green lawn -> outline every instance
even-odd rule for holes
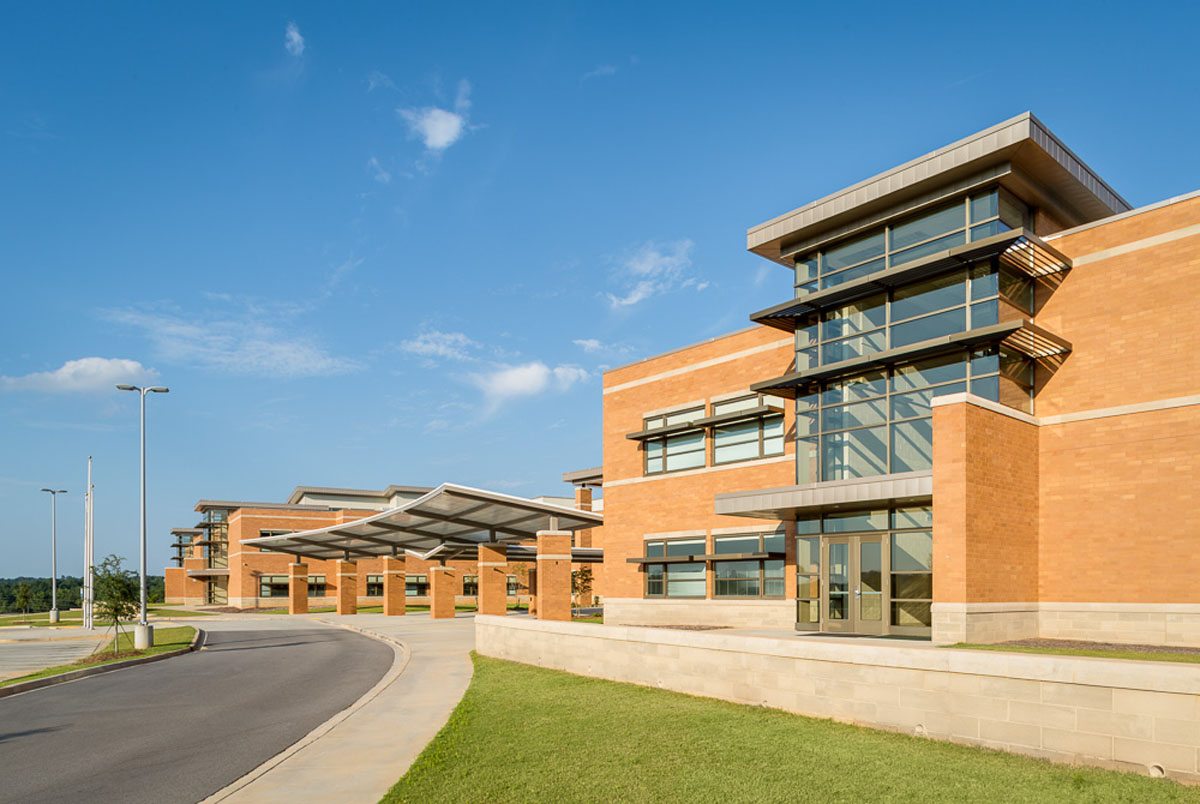
[[[152,648],[142,651],[133,650],[132,624],[129,631],[121,634],[118,650],[120,654],[114,659],[112,640],[88,657],[69,664],[45,668],[37,672],[0,682],[0,687],[61,674],[87,667],[103,665],[132,658],[155,655],[180,649],[189,646],[195,634],[195,629],[189,626],[169,628],[156,628],[154,634],[155,644]]]
[[[1029,758],[625,684],[604,681],[477,656],[475,674],[468,691],[445,726],[385,798],[384,802],[533,801],[677,801],[681,802],[752,801],[899,801],[924,802],[1198,801],[1200,792],[1172,782],[1096,769],[1063,766]]]
[[[1131,650],[1113,649],[1098,649],[1048,646],[1031,646],[992,644],[959,643],[949,647],[966,649],[1089,657],[1146,661],[1185,663],[1200,663],[1200,653],[1180,653],[1149,651],[1144,652]]]
[[[30,625],[37,627],[50,627],[48,611],[27,614],[8,614],[0,615],[0,626]],[[148,609],[148,613],[153,617],[172,618],[183,618],[211,616],[211,613],[174,609],[151,604]],[[78,610],[60,611],[60,620],[57,626],[68,626],[77,627],[82,625],[82,613],[79,609]],[[112,624],[97,619],[96,625],[100,627],[106,627]]]

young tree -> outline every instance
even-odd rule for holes
[[[113,641],[114,655],[118,655],[121,632],[121,622],[133,620],[140,612],[140,586],[137,574],[123,568],[123,559],[115,555],[110,555],[93,568],[95,603],[96,610],[101,620],[111,620],[115,634]]]
[[[572,573],[572,592],[576,597],[578,605],[582,607],[590,606],[592,601],[591,596],[593,580],[593,574],[590,566],[585,565],[578,570]]]
[[[15,591],[14,606],[24,614],[28,614],[33,597],[31,588],[29,584],[25,582],[21,582],[17,584]]]

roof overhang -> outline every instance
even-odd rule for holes
[[[714,499],[715,514],[774,520],[785,520],[800,515],[873,505],[921,503],[932,498],[933,489],[932,472],[922,471],[840,481],[831,481],[774,488],[719,494]]]
[[[398,555],[406,553],[446,560],[475,558],[480,545],[490,542],[517,543],[534,539],[539,531],[553,530],[572,531],[596,527],[603,523],[603,514],[454,484],[444,484],[418,498],[391,509],[354,521],[307,531],[244,540],[242,544],[266,550],[317,559],[366,558]],[[591,554],[581,553],[580,561],[586,561]],[[520,546],[514,543],[515,555],[521,552]]]
[[[601,486],[603,481],[603,468],[598,466],[586,469],[566,472],[562,473],[562,479],[564,483],[585,487],[590,486]]]
[[[186,574],[190,577],[226,577],[230,575],[230,570],[227,568],[203,568],[199,569],[188,569]]]
[[[1130,205],[1030,113],[1026,112],[754,227],[747,232],[747,249],[790,267],[789,253],[832,236],[845,236],[863,225],[873,225],[891,216],[909,213],[941,201],[946,196],[990,183],[1004,184],[1020,197],[1052,212],[1068,228],[1130,210]]]

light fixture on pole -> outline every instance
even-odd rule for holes
[[[92,457],[89,455],[87,466],[87,484],[84,499],[84,559],[83,563],[84,573],[81,599],[83,627],[91,631],[94,627],[94,582],[93,573],[94,555],[93,544],[94,526],[93,522],[94,504],[94,485],[92,481]]]
[[[41,491],[51,494],[52,506],[52,537],[51,541],[52,551],[52,596],[51,607],[48,618],[49,623],[54,624],[59,623],[59,612],[57,606],[57,579],[56,550],[56,500],[58,494],[67,494],[66,490],[58,489],[42,488]]]
[[[168,393],[169,389],[161,386],[143,387],[126,384],[116,385],[117,390],[138,392],[140,396],[140,446],[141,450],[140,469],[141,504],[140,519],[140,608],[139,621],[135,629],[135,649],[142,650],[153,646],[153,628],[148,624],[147,601],[146,546],[147,527],[146,516],[146,450],[145,401],[147,393]]]

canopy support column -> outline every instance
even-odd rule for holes
[[[432,619],[449,619],[455,617],[456,575],[453,568],[443,564],[429,567],[431,614]]]
[[[502,616],[507,615],[507,546],[502,543],[484,543],[478,547],[478,610],[479,614]]]
[[[298,560],[294,563],[289,563],[288,613],[292,615],[308,613],[308,565]]]
[[[348,560],[340,559],[336,561],[337,593],[336,613],[340,615],[351,615],[357,613],[357,579],[356,564]]]
[[[571,621],[571,533],[567,531],[549,530],[537,532],[537,615],[540,620]]]
[[[383,571],[384,614],[390,616],[404,615],[406,611],[406,558],[390,556],[382,559]]]

